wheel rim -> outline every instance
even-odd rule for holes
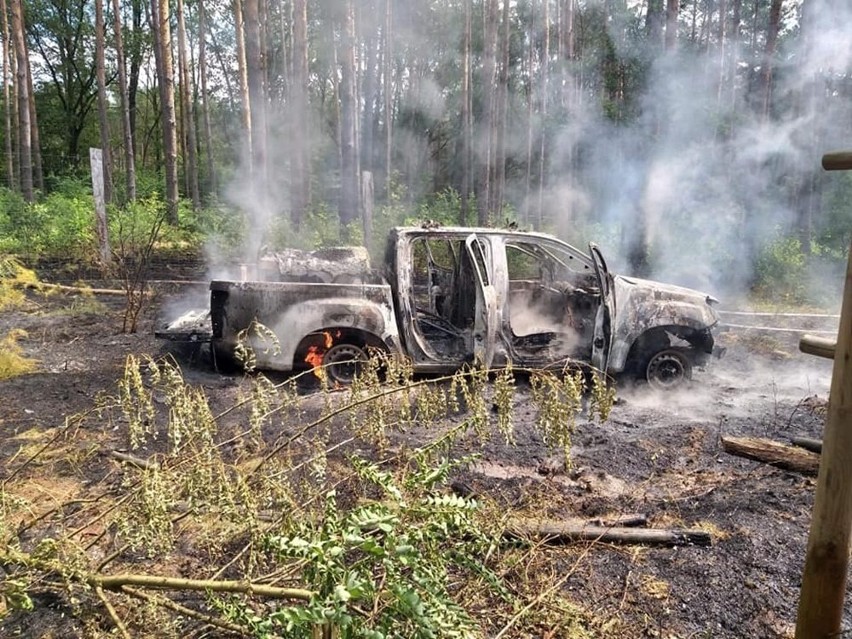
[[[331,381],[341,384],[351,384],[360,372],[362,364],[366,357],[365,352],[359,347],[348,344],[340,344],[329,349],[323,357],[323,367]]]
[[[671,351],[665,351],[654,356],[649,362],[646,373],[648,382],[653,386],[660,388],[672,388],[681,384],[689,377],[688,366],[681,354]]]

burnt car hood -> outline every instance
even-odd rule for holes
[[[711,304],[718,302],[712,296],[696,290],[649,280],[613,275],[616,312],[616,338],[621,337],[627,339],[655,326],[681,326],[696,329],[712,328],[718,321],[718,317]]]

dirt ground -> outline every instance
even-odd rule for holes
[[[704,529],[713,533],[712,547],[651,547],[586,544],[581,562],[554,553],[553,573],[570,574],[563,587],[597,623],[596,636],[681,638],[696,637],[792,637],[815,484],[814,479],[724,454],[719,441],[721,435],[750,435],[784,441],[795,435],[821,437],[832,363],[797,353],[794,342],[733,332],[719,336],[729,349],[723,358],[696,372],[692,385],[677,394],[656,393],[643,386],[619,388],[617,402],[607,423],[579,422],[573,438],[570,471],[563,471],[531,426],[535,413],[522,382],[514,399],[516,446],[487,443],[478,462],[456,479],[473,491],[494,496],[516,511],[541,510],[548,518],[593,519],[631,513],[645,513],[651,526]],[[122,297],[99,296],[95,299],[65,294],[47,296],[32,293],[25,308],[0,313],[0,337],[13,327],[27,332],[19,342],[26,354],[39,360],[37,372],[0,382],[0,481],[23,461],[19,453],[28,435],[62,427],[67,416],[91,410],[99,394],[113,392],[128,354],[164,353],[164,345],[151,334],[156,317],[172,304],[165,295],[157,297],[144,314],[138,334],[120,334]],[[212,371],[204,359],[181,358],[187,380],[204,388],[216,408],[227,407],[237,399],[244,379]],[[64,633],[52,634],[49,624],[61,622],[38,600],[35,613],[45,621],[35,625],[17,616],[0,623],[1,636],[71,636],[81,630],[67,625]],[[607,634],[607,618],[620,620],[618,634]],[[852,614],[846,613],[846,628],[852,629]],[[104,473],[111,461],[102,458]]]

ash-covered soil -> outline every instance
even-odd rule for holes
[[[697,372],[693,384],[679,393],[657,393],[643,386],[621,387],[609,421],[600,424],[580,419],[574,434],[568,470],[532,426],[536,414],[524,381],[519,379],[514,399],[515,445],[503,445],[497,436],[484,446],[469,441],[464,452],[480,452],[480,460],[455,478],[459,486],[495,500],[522,516],[572,520],[601,520],[632,513],[646,514],[650,526],[665,528],[701,528],[713,534],[712,547],[653,547],[578,542],[570,551],[553,551],[552,572],[565,580],[562,587],[585,612],[592,637],[792,637],[816,480],[723,453],[719,440],[721,435],[748,435],[786,441],[791,435],[821,437],[832,363],[798,353],[793,343],[733,331],[719,337],[729,348],[724,358]],[[0,481],[22,462],[19,454],[30,433],[62,428],[68,416],[91,410],[100,394],[114,392],[128,354],[164,354],[169,348],[152,336],[155,317],[169,301],[157,298],[142,318],[138,334],[120,334],[123,300],[119,297],[89,298],[65,294],[45,295],[33,293],[23,309],[0,312],[0,337],[13,327],[27,331],[19,342],[25,354],[39,360],[37,372],[0,382]],[[216,412],[235,403],[246,380],[211,370],[202,354],[179,354],[186,381],[204,387]],[[0,634],[16,631],[23,636],[42,636],[59,617],[36,609],[45,622],[35,627],[17,617],[14,626],[0,624]],[[319,400],[305,388],[304,407],[309,414]],[[413,431],[394,442],[399,446],[423,436]],[[120,441],[122,433],[106,433],[105,439]],[[847,613],[845,627],[852,630],[852,614]],[[103,457],[103,474],[111,461]]]

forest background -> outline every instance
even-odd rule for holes
[[[312,246],[363,242],[379,257],[387,227],[420,219],[475,225],[518,225],[552,232],[582,247],[590,238],[602,245],[616,269],[705,288],[719,295],[751,294],[775,302],[832,306],[852,231],[852,176],[826,177],[818,163],[823,152],[852,147],[852,6],[839,0],[232,0],[0,0],[3,94],[0,251],[29,258],[59,256],[90,263],[98,258],[88,148],[103,147],[110,225],[119,236],[129,228],[159,228],[158,248],[220,259],[249,259],[263,246]]]

